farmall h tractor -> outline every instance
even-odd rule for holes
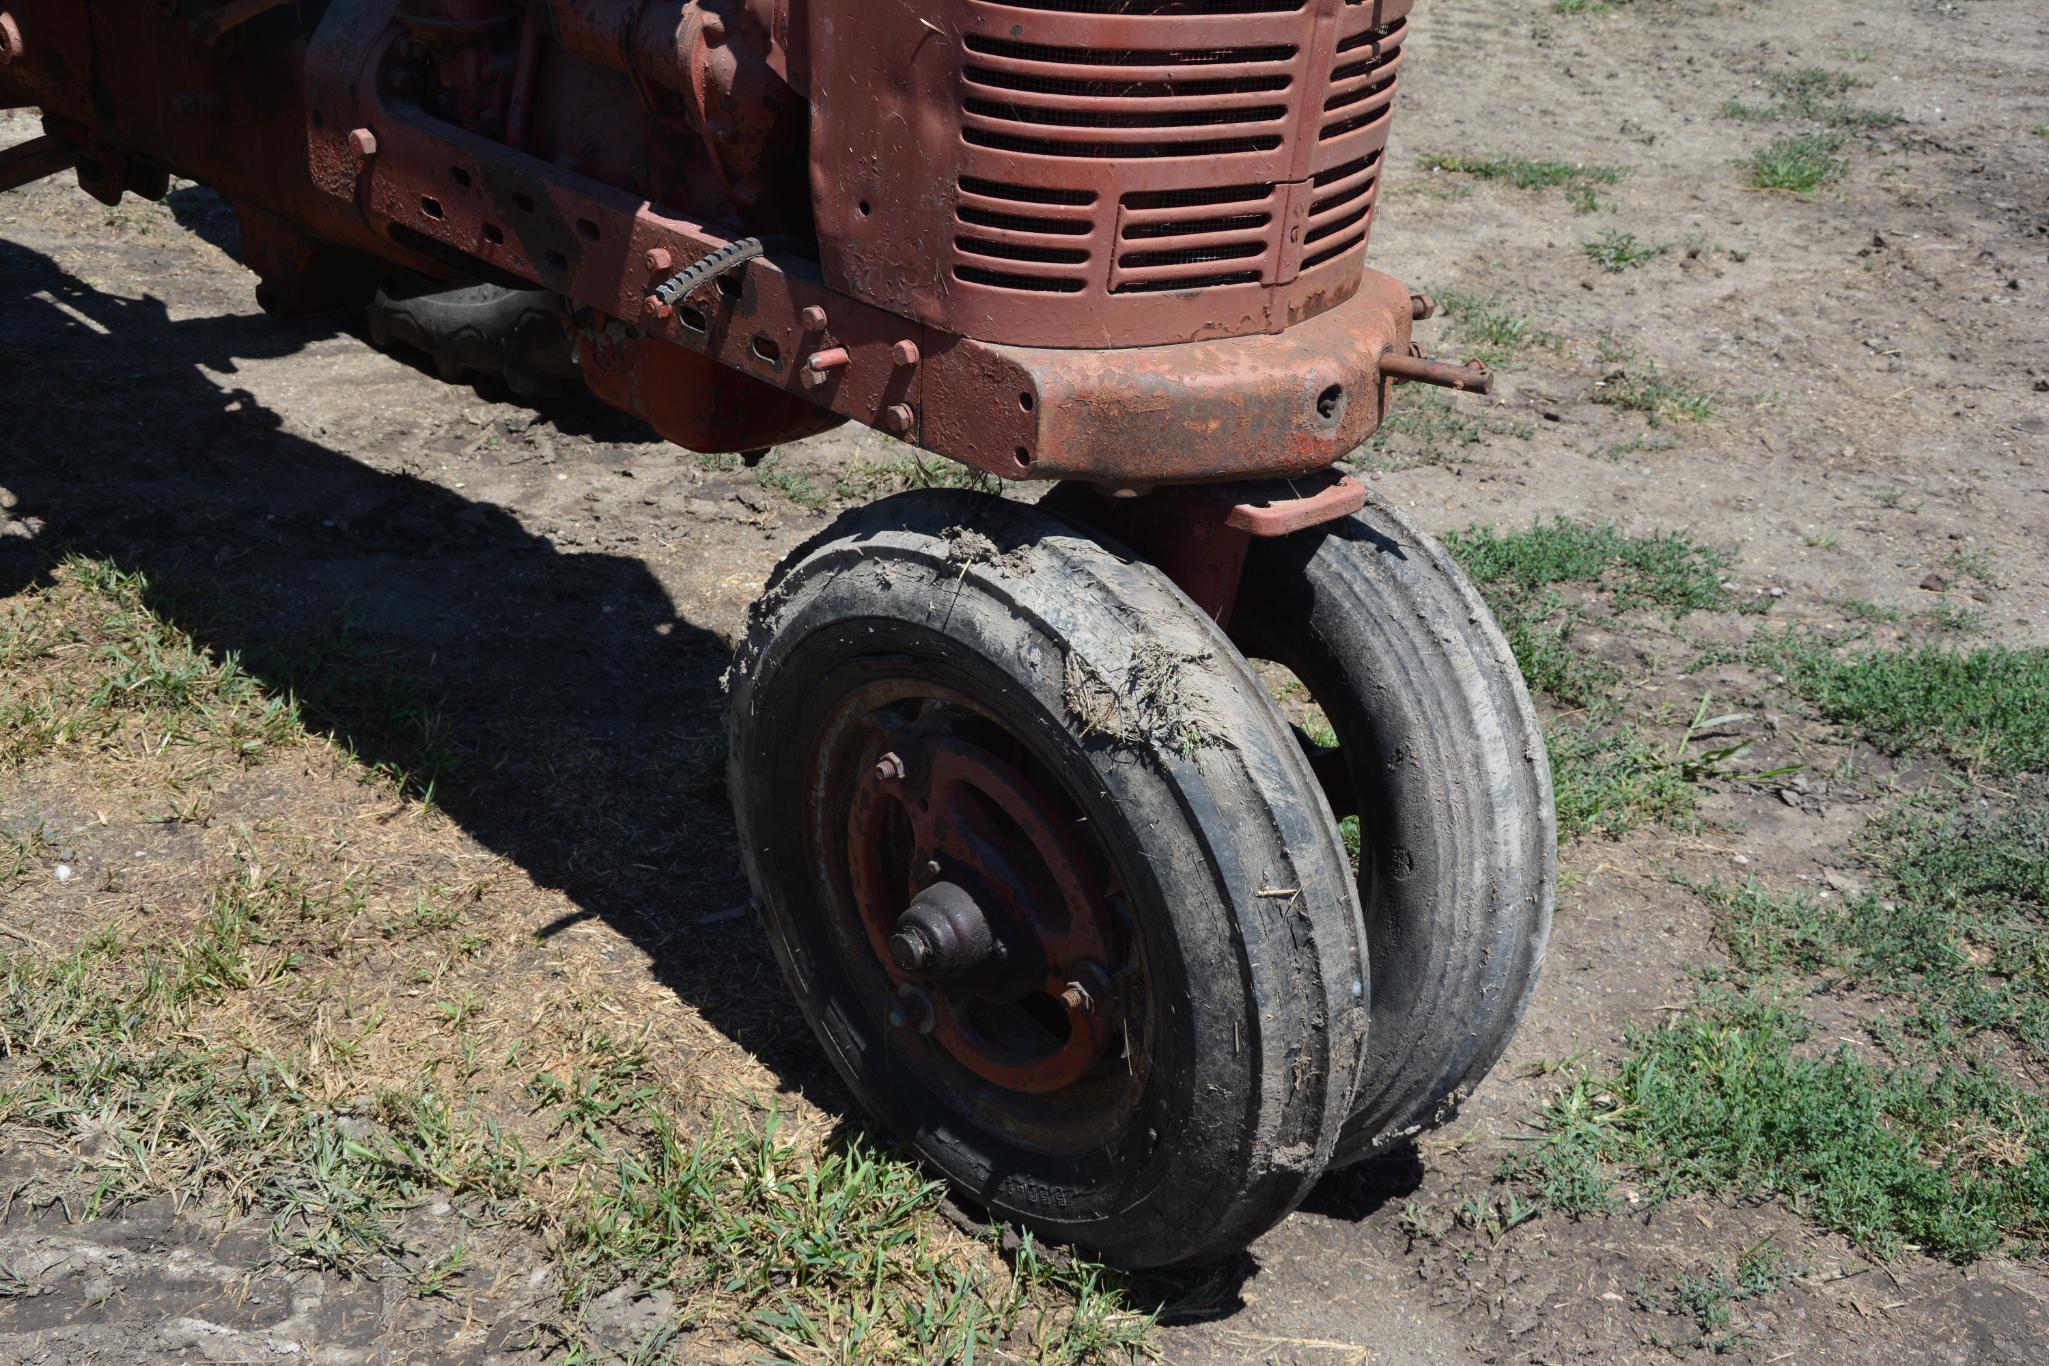
[[[1548,762],[1526,689],[1491,617],[1441,548],[1333,465],[1377,429],[1399,381],[1485,389],[1485,370],[1423,360],[1410,335],[1431,304],[1364,263],[1412,0],[0,0],[0,107],[39,107],[47,135],[0,155],[0,189],[68,169],[99,199],[162,195],[173,173],[213,185],[237,208],[261,304],[277,316],[363,304],[392,276],[549,291],[589,390],[697,451],[754,451],[854,420],[998,478],[1051,486],[1040,500],[921,490],[850,512],[778,567],[730,668],[729,775],[739,846],[774,950],[825,1051],[872,1115],[985,1208],[1132,1266],[1194,1262],[1238,1249],[1292,1208],[1326,1170],[1358,1162],[1446,1117],[1498,1057],[1527,1003],[1548,936],[1556,860]],[[1292,670],[1336,735],[1321,745],[1283,719],[1253,661]]]

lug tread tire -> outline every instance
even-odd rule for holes
[[[583,390],[563,321],[561,299],[549,291],[513,289],[494,285],[480,285],[409,296],[382,288],[366,312],[370,339],[377,348],[388,352],[403,347],[428,357],[442,380],[452,383],[496,382],[520,399],[537,402],[569,397]]]

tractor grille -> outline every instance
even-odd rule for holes
[[[1138,344],[1274,330],[1348,297],[1360,279],[1406,27],[1407,0],[954,0],[959,9],[960,154],[950,258],[943,263],[954,307],[972,335],[1027,334],[1040,345]]]

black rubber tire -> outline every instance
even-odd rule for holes
[[[1556,888],[1556,827],[1549,761],[1536,713],[1512,653],[1476,591],[1441,546],[1396,509],[1376,501],[1351,519],[1254,546],[1243,582],[1233,634],[1247,654],[1292,668],[1332,724],[1360,819],[1360,894],[1367,918],[1372,1014],[1367,1068],[1332,1166],[1350,1165],[1448,1119],[1503,1052],[1529,1004],[1547,947]]]
[[[403,347],[427,357],[440,377],[450,383],[496,383],[515,396],[533,403],[564,398],[583,392],[559,296],[544,290],[521,290],[488,284],[418,293],[419,287],[394,282],[381,289],[366,311],[371,343],[387,352]]]
[[[729,778],[744,859],[775,951],[801,1007],[857,1099],[980,1205],[1131,1268],[1200,1263],[1234,1252],[1285,1215],[1320,1176],[1352,1105],[1366,1022],[1359,908],[1335,822],[1302,753],[1242,657],[1157,569],[1131,560],[1092,534],[1028,506],[963,491],[913,491],[849,513],[778,568],[729,673]],[[1060,782],[1119,867],[1152,981],[1148,1070],[1127,1122],[1097,1150],[1051,1156],[969,1119],[895,1051],[906,1045],[882,1023],[883,1003],[859,999],[823,925],[837,893],[821,890],[810,851],[830,838],[807,824],[847,818],[806,798],[823,719],[862,668],[911,668],[986,705]],[[1176,658],[1180,706],[1200,723],[1200,743],[1162,728],[1093,731],[1076,713],[1070,679],[1130,680],[1135,660]]]

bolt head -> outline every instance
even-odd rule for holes
[[[883,418],[885,429],[893,434],[901,436],[909,433],[915,421],[915,414],[909,406],[904,404],[895,404],[884,411]]]
[[[648,295],[643,299],[642,310],[644,316],[651,320],[659,322],[671,316],[672,312],[671,308],[654,295]]]
[[[372,130],[365,128],[358,128],[349,133],[348,144],[353,154],[366,159],[376,156],[379,149],[378,139]]]
[[[803,327],[809,332],[822,332],[827,328],[829,320],[826,311],[821,307],[813,305],[803,309],[800,318]]]
[[[644,258],[644,263],[648,271],[659,274],[671,271],[674,264],[673,254],[665,248],[657,247],[647,251]]]
[[[921,351],[917,344],[909,340],[902,340],[895,344],[892,353],[895,362],[901,366],[916,366],[921,360]]]
[[[874,775],[878,781],[888,783],[903,780],[908,770],[902,758],[897,754],[892,752],[882,756],[875,766]]]
[[[926,936],[913,930],[896,933],[888,942],[892,960],[899,969],[907,973],[916,973],[925,969],[931,962],[933,955],[933,948]]]

